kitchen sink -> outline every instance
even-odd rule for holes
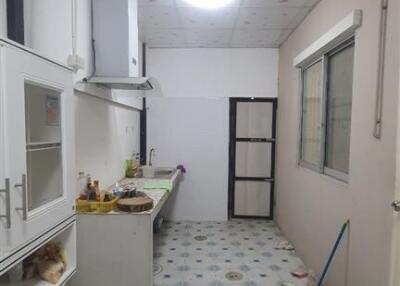
[[[138,178],[143,178],[162,179],[172,179],[173,175],[174,175],[176,170],[175,168],[167,167],[162,167],[146,166],[142,166],[142,171]]]

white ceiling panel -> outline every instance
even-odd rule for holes
[[[142,41],[148,43],[153,43],[154,46],[163,47],[183,47],[186,42],[184,33],[184,29],[146,29],[142,36]]]
[[[307,15],[312,8],[320,0],[233,0],[231,4],[226,7],[213,10],[193,7],[183,0],[139,0],[139,35],[141,40],[145,42],[151,47],[279,47]]]
[[[189,3],[184,0],[175,0],[177,8],[178,7],[192,7]],[[243,2],[240,0],[232,0],[232,1],[229,5],[228,7],[239,7],[241,6],[241,2]],[[150,1],[152,0],[147,0]]]
[[[159,6],[168,6],[172,7],[175,6],[175,1],[173,0],[139,0],[139,6]]]
[[[192,46],[196,46],[219,47],[225,47],[229,45],[232,37],[233,29],[214,29],[210,31],[210,29],[186,29],[185,32],[186,37],[186,41]]]
[[[239,12],[239,8],[233,7],[215,10],[204,10],[196,8],[190,7],[186,7],[184,8],[178,8],[182,23],[183,27],[189,29],[197,28],[220,29],[233,29]]]
[[[258,8],[249,8],[241,9],[238,21],[237,22],[237,28],[242,29],[279,29],[290,28],[291,23],[294,22],[299,12],[303,10],[308,10],[308,8],[294,8],[266,8],[262,9]]]
[[[313,1],[307,0],[243,0],[243,7],[282,7],[284,8],[289,7],[312,7],[313,5]]]
[[[159,7],[140,7],[139,12],[138,18],[140,28],[154,28],[158,29],[175,28],[181,28],[181,23],[179,19],[179,15],[177,14],[177,10],[173,7],[167,7],[161,6]]]
[[[279,46],[278,40],[281,34],[281,30],[255,30],[252,29],[248,30],[235,30],[232,38],[231,47],[270,47],[274,48]]]

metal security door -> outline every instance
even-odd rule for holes
[[[276,119],[277,99],[257,98],[258,99],[242,98],[232,98],[230,101],[230,136],[229,207],[229,218],[260,218],[273,219],[274,196],[275,156]]]

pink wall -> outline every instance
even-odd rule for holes
[[[380,0],[321,0],[305,20],[280,48],[279,79],[278,145],[277,154],[277,202],[276,211],[278,223],[288,238],[292,240],[300,256],[309,267],[320,272],[339,229],[345,218],[351,218],[351,226],[328,277],[328,286],[384,286],[389,285],[391,231],[393,214],[390,205],[394,195],[397,111],[398,91],[398,27],[398,1],[390,1],[389,29],[383,112],[383,135],[380,141],[372,136],[374,116],[378,53],[379,9]],[[363,9],[363,23],[356,33],[353,96],[350,159],[350,180],[347,184],[298,166],[297,164],[299,113],[299,71],[293,67],[293,58],[347,15],[354,9]]]

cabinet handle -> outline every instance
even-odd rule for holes
[[[28,214],[27,209],[27,197],[26,180],[26,176],[24,173],[22,176],[22,180],[21,184],[15,184],[14,187],[17,188],[21,188],[22,194],[22,207],[14,208],[18,211],[22,211],[23,216],[23,220],[26,221],[27,219]]]
[[[5,193],[6,197],[6,212],[4,215],[0,215],[0,218],[6,218],[6,225],[7,229],[10,229],[11,227],[11,214],[10,195],[10,182],[9,178],[6,178],[5,181],[5,187],[4,189],[0,189],[0,193]]]

